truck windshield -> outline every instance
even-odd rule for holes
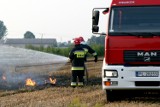
[[[144,7],[113,7],[111,11],[110,17],[109,30],[109,35],[130,35],[132,36],[140,34],[141,35],[160,35],[160,7],[156,6],[146,6]]]

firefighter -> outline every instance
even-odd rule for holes
[[[92,55],[96,58],[94,60],[96,63],[98,59],[96,51],[92,49],[89,45],[86,44],[84,39],[81,35],[79,38],[79,39],[81,43],[81,46],[85,51],[86,56],[85,54],[85,59],[87,62],[87,53],[93,54]]]
[[[81,87],[84,86],[84,80],[83,78],[84,74],[84,70],[85,56],[85,52],[83,48],[82,48],[80,44],[80,40],[79,38],[75,38],[74,41],[75,47],[70,51],[69,58],[72,64],[71,70],[72,72],[71,85],[72,87],[76,87],[77,85]],[[77,76],[78,78],[78,83],[77,80]]]

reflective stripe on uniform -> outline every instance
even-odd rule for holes
[[[98,54],[95,52],[91,55],[96,56]]]
[[[84,67],[72,67],[71,70],[84,70]]]
[[[85,52],[86,55],[88,53],[88,49],[87,48],[83,48]]]
[[[78,86],[83,86],[84,85],[83,82],[78,82]]]
[[[85,56],[85,51],[81,50],[83,51],[75,51],[74,54],[75,54],[77,58],[84,58]]]
[[[71,82],[71,86],[76,86],[77,85],[76,82]]]

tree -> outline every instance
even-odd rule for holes
[[[35,39],[35,36],[32,32],[28,31],[24,34],[24,38],[29,39]]]
[[[3,22],[4,21],[0,21],[0,39],[1,39],[5,36],[7,35],[7,29]]]

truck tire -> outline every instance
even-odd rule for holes
[[[108,102],[112,102],[116,99],[114,99],[115,95],[113,91],[111,90],[106,90],[106,101]]]
[[[122,92],[119,90],[106,90],[106,98],[107,102],[110,102],[122,100],[124,97],[125,99],[125,94],[123,90]]]

